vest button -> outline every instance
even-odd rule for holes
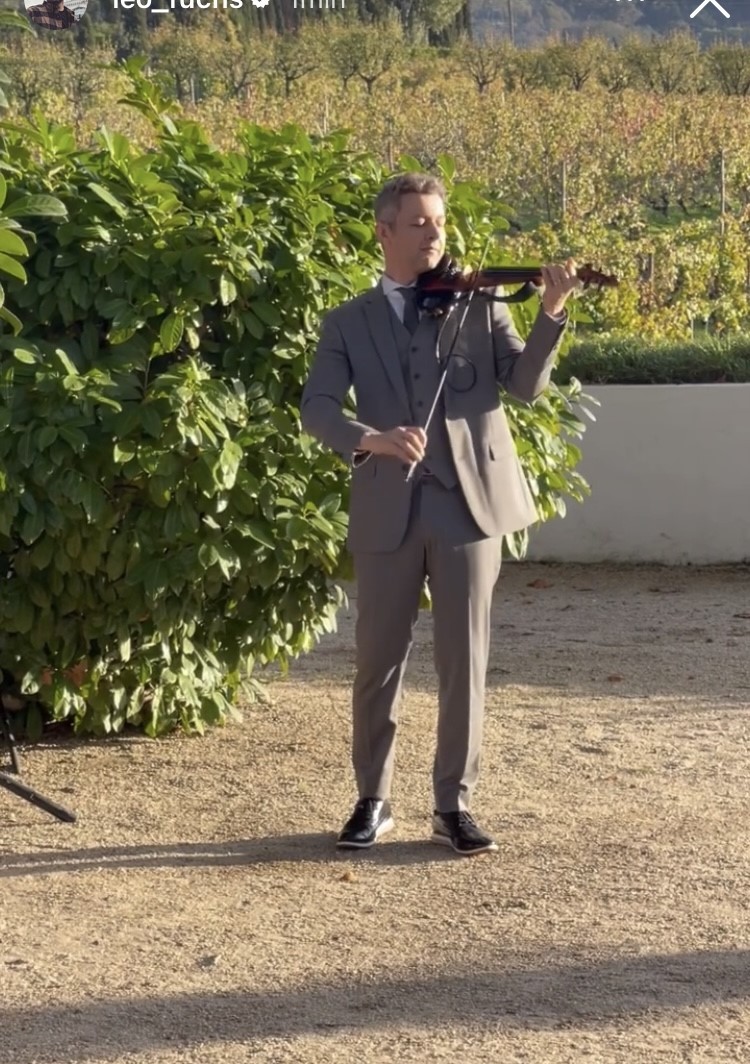
[[[418,406],[416,407],[421,407],[424,405],[422,401],[417,401],[416,405]]]
[[[419,380],[421,375],[420,373],[416,373],[413,375],[413,379],[415,380]]]

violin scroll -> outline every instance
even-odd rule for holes
[[[600,288],[605,287],[617,287],[619,283],[618,279],[615,275],[604,273],[594,268],[590,262],[576,267],[576,275],[586,289],[593,284]]]

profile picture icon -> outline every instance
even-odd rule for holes
[[[86,11],[88,0],[24,0],[27,16],[35,24],[43,28],[52,29],[70,29],[82,18]]]

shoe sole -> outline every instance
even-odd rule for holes
[[[361,843],[355,842],[343,842],[337,841],[337,848],[346,849],[366,849],[372,847],[380,838],[380,837],[393,829],[395,825],[394,819],[388,817],[376,830],[375,838],[371,841]]]
[[[465,857],[469,857],[487,852],[498,852],[498,846],[495,842],[489,843],[485,846],[474,848],[470,850],[463,850],[456,847],[450,837],[436,832],[432,836],[431,842],[441,845],[446,846],[452,849],[461,856]]]

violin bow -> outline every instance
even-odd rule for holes
[[[453,337],[449,351],[445,359],[444,369],[439,382],[434,399],[424,426],[425,434],[427,434],[441,394],[445,386],[449,365],[457,339],[462,329],[470,306],[478,286],[471,288],[464,307],[463,313]],[[492,237],[489,235],[476,272],[480,272],[489,249]],[[412,478],[419,461],[415,460],[411,463],[405,478],[405,482],[409,482]],[[450,309],[443,324],[444,329],[450,313]],[[439,348],[440,336],[438,336],[438,350]]]

